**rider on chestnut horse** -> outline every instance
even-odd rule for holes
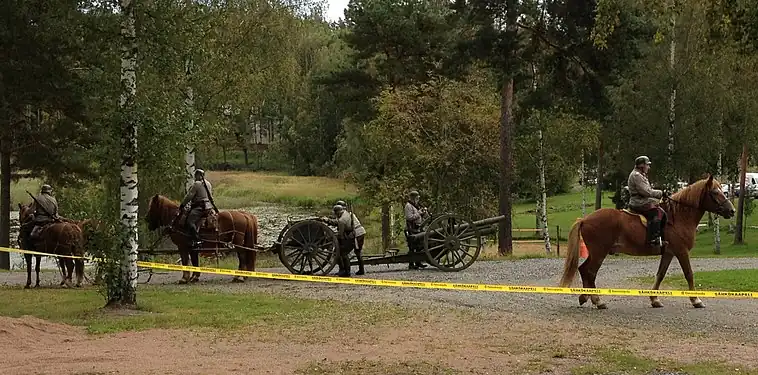
[[[52,194],[53,190],[51,186],[47,184],[42,185],[40,194],[33,198],[32,208],[34,209],[32,223],[33,221],[33,228],[30,234],[30,239],[33,243],[39,240],[43,228],[49,224],[59,220],[58,211],[58,203],[56,199]]]
[[[205,216],[214,206],[212,203],[212,185],[205,179],[205,175],[203,169],[196,169],[194,175],[195,181],[187,193],[180,205],[181,210],[179,214],[181,216],[186,209],[186,205],[190,204],[190,208],[186,220],[187,229],[193,241],[192,246],[196,247],[202,244],[199,234],[198,225],[199,220]]]
[[[628,180],[628,187],[630,195],[629,208],[634,211],[644,215],[648,221],[646,243],[651,247],[660,247],[661,253],[665,252],[665,246],[668,242],[664,238],[662,228],[664,228],[667,220],[665,211],[659,205],[660,199],[670,196],[668,192],[652,188],[647,176],[651,163],[647,156],[638,156],[635,161],[635,168],[630,174]]]

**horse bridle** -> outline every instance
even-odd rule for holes
[[[698,202],[698,207],[688,203],[676,200],[670,197],[667,197],[666,200],[670,201],[677,204],[683,205],[683,206],[699,210],[702,209],[701,206],[704,199],[706,195],[710,195],[710,196],[717,205],[717,209],[720,211],[723,209],[728,199],[726,199],[720,202],[717,198],[715,193],[715,189],[711,189],[702,193]]]

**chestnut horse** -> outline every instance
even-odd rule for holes
[[[33,244],[29,242],[33,224],[30,220],[33,213],[31,207],[19,203],[19,221],[21,225],[19,233],[19,244],[22,249],[30,250],[52,254],[72,256],[84,256],[84,238],[81,226],[87,221],[79,223],[62,217],[61,221],[49,224],[41,231],[39,240]],[[80,288],[84,275],[84,260],[59,257],[57,261],[62,277],[61,286],[71,286],[72,274],[75,270],[77,279],[75,286]],[[24,254],[27,266],[27,282],[24,288],[30,288],[31,282],[32,254]],[[39,279],[41,255],[34,255],[36,259],[36,280],[35,287],[39,287]]]
[[[560,286],[570,287],[578,269],[581,276],[584,288],[596,288],[595,279],[598,271],[605,258],[611,251],[636,256],[660,255],[659,248],[646,247],[646,229],[641,216],[619,209],[604,208],[595,211],[586,217],[575,222],[569,234],[569,247]],[[694,245],[697,226],[706,211],[720,215],[728,219],[735,215],[734,207],[721,190],[721,184],[711,176],[691,185],[678,192],[663,202],[661,207],[665,210],[668,220],[665,229],[665,239],[669,242],[661,258],[653,288],[655,291],[659,288],[673,258],[676,257],[682,269],[690,290],[694,290],[693,272],[690,262],[689,252]],[[584,239],[588,252],[588,258],[578,267],[580,237]],[[591,295],[590,300],[599,309],[607,308],[597,295]],[[690,297],[693,307],[700,308],[705,306],[698,297]],[[663,307],[657,296],[650,296],[652,307]],[[584,294],[579,296],[580,306],[587,302],[588,296]]]
[[[219,211],[217,226],[215,230],[199,227],[199,232],[202,242],[201,249],[225,249],[228,245],[233,248],[240,246],[245,248],[237,248],[239,263],[239,270],[254,271],[257,252],[252,250],[256,247],[258,234],[258,222],[255,216],[239,210]],[[179,212],[179,203],[175,202],[164,196],[155,194],[151,199],[145,219],[148,224],[148,229],[152,231],[162,228],[167,228],[172,241],[178,248],[181,258],[182,265],[188,265],[190,257],[193,266],[199,267],[199,252],[191,248],[191,240],[188,234],[174,222]],[[189,271],[183,271],[182,278],[179,283],[195,282],[199,280],[200,272],[193,272],[191,277]],[[247,279],[235,276],[232,282],[243,282]]]

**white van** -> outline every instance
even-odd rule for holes
[[[754,172],[747,172],[745,181],[746,189],[750,194],[750,196],[754,198],[758,198],[758,173]],[[734,189],[735,197],[738,197],[740,193],[740,188],[739,181],[734,183]]]

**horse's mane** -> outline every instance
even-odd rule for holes
[[[692,207],[699,207],[701,202],[700,202],[706,189],[708,189],[708,179],[701,179],[679,191],[672,195],[671,197],[675,202],[668,201],[668,212],[673,214],[687,210],[692,210]],[[716,179],[712,179],[712,186],[721,186],[719,182]],[[683,203],[678,205],[676,202]]]
[[[179,203],[164,196],[156,193],[150,200],[148,208],[148,213],[161,221],[161,223],[168,223],[172,221],[175,214],[175,211],[179,209]]]

